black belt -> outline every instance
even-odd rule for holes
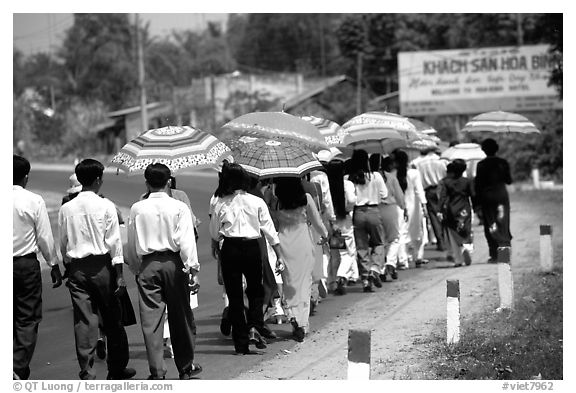
[[[20,256],[15,256],[13,257],[13,261],[16,261],[18,259],[29,259],[36,258],[36,253],[30,253]]]
[[[378,205],[376,204],[366,204],[364,205],[358,205],[353,208],[357,209],[355,208],[373,207],[378,207]]]
[[[148,254],[143,255],[143,257],[164,256],[167,256],[180,255],[179,252],[177,252],[170,250],[163,250],[161,251],[154,251]]]
[[[245,242],[252,241],[256,241],[260,238],[256,238],[238,237],[224,237],[225,242],[226,241],[237,242]]]

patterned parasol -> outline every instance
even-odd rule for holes
[[[154,163],[163,163],[169,167],[173,175],[180,171],[187,169],[198,169],[214,167],[220,158],[230,152],[229,147],[224,144],[212,135],[189,126],[168,126],[161,128],[149,130],[127,143],[112,159],[109,165],[124,171],[129,175],[143,174],[148,165]]]
[[[323,166],[314,156],[310,150],[293,142],[257,139],[253,141],[247,142],[234,148],[232,152],[233,161],[241,165],[248,172],[262,178],[277,177],[281,176],[286,177],[300,177],[316,169],[321,169]]]
[[[324,138],[313,124],[302,119],[284,112],[254,112],[243,115],[232,120],[220,128],[212,132],[215,136],[223,142],[228,144],[232,140],[236,140],[243,136],[273,140],[297,142],[313,151],[317,151],[328,148]]]
[[[343,141],[345,145],[353,147],[357,149],[363,149],[370,153],[379,153],[393,150],[399,147],[406,147],[407,143],[413,140],[419,139],[416,132],[416,127],[405,117],[393,113],[383,112],[367,112],[354,117],[344,124],[342,127],[346,134]]]
[[[324,138],[327,145],[332,147],[343,147],[343,140],[345,133],[340,125],[333,121],[326,119],[321,118],[314,116],[301,116],[302,119],[309,122],[315,126]]]

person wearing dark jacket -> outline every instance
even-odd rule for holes
[[[506,185],[511,184],[512,180],[510,173],[509,165],[506,160],[495,155],[499,147],[497,143],[494,139],[489,138],[483,141],[481,145],[482,150],[486,153],[487,157],[478,163],[476,175],[474,182],[477,206],[483,222],[485,235],[489,248],[489,252],[490,258],[488,262],[493,263],[497,262],[497,252],[499,247],[510,247],[512,236],[510,232],[510,204]]]

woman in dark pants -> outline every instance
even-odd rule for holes
[[[510,247],[512,236],[510,232],[510,204],[506,185],[512,182],[509,165],[505,159],[495,156],[499,146],[495,140],[490,138],[483,141],[481,145],[482,150],[486,153],[487,157],[478,163],[475,181],[475,189],[477,205],[476,211],[481,213],[484,228],[484,232],[489,248],[489,263],[493,263],[497,262],[497,252],[499,247]]]
[[[264,327],[263,314],[263,301],[264,297],[262,257],[259,242],[262,231],[273,248],[277,256],[276,268],[281,270],[283,263],[280,253],[279,239],[266,204],[262,199],[248,193],[248,182],[247,175],[242,167],[237,164],[229,164],[225,162],[222,171],[222,181],[224,185],[220,191],[219,200],[211,217],[210,232],[213,240],[218,241],[223,240],[220,252],[222,276],[229,301],[229,316],[232,326],[232,336],[237,354],[249,354],[249,344],[253,344],[260,349],[266,348],[266,342],[258,332]],[[248,311],[244,310],[242,276],[246,279],[246,294],[249,304]]]

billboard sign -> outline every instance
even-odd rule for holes
[[[450,114],[474,114],[492,110],[515,111],[534,111],[563,108],[554,87],[547,85],[554,62],[548,51],[549,45],[528,45],[521,46],[414,52],[399,52],[398,60],[400,113],[406,116],[416,116]]]

